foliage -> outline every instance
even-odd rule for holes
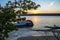
[[[60,40],[59,38],[60,34],[59,36],[60,32],[60,31],[55,29],[56,28],[51,28],[51,30],[54,36],[57,40]],[[54,27],[57,27],[59,26],[56,26],[54,23]]]
[[[0,12],[0,40],[4,40],[6,36],[7,38],[8,36],[8,32],[18,29],[14,27],[10,20],[10,19],[15,18],[14,10],[12,9],[6,8],[2,8],[1,11],[3,12]]]
[[[30,0],[21,0],[17,1],[15,0],[15,2],[7,1],[9,2],[5,4],[7,5],[3,7],[2,8],[0,4],[0,40],[5,40],[6,37],[8,37],[8,32],[18,29],[16,27],[15,28],[11,22],[12,18],[14,20],[16,16],[15,11],[14,9],[17,8],[21,9],[20,10],[16,12],[22,14],[27,13],[25,11],[32,9],[37,9],[38,6],[40,6],[40,5],[36,5],[36,3],[35,3]],[[22,19],[25,20],[25,19],[26,18]]]
[[[28,12],[25,12],[25,11],[33,9],[37,9],[40,5],[36,5],[36,3],[30,0],[17,0],[19,1],[14,0],[16,1],[14,2],[9,1],[6,5],[6,7],[11,8],[19,8],[20,9],[19,12],[21,14],[26,14]]]

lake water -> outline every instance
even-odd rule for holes
[[[60,26],[60,16],[27,16],[27,18],[26,16],[27,20],[32,20],[32,21],[34,24],[33,28],[43,28],[45,26],[53,26],[55,24],[58,26]]]
[[[55,24],[58,26],[60,26],[60,16],[23,16],[21,17],[26,17],[26,20],[31,20],[34,24],[35,25],[31,28],[19,28],[18,31],[13,31],[9,33],[9,38],[5,39],[8,40],[15,40],[20,37],[33,36],[50,36],[54,35],[50,32],[37,31],[33,31],[32,29],[43,29],[45,25],[46,26],[53,26]]]

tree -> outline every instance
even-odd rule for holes
[[[36,5],[36,3],[30,0],[17,0],[19,1],[15,0],[14,2],[8,1],[8,3],[6,5],[7,8],[13,8],[11,9],[19,8],[18,12],[17,10],[16,13],[16,14],[20,14],[18,16],[20,19],[20,15],[23,15],[28,13],[25,11],[33,9],[37,9],[40,5]]]
[[[60,32],[59,30],[56,30],[57,27],[59,27],[54,24],[54,28],[51,28],[51,30],[54,36],[57,40],[60,40],[59,38],[60,34],[59,36]],[[56,28],[55,29],[55,27],[56,27]]]
[[[40,5],[36,5],[36,3],[30,0],[17,0],[19,1],[15,0],[15,2],[12,2],[10,1],[6,4],[11,6],[7,6],[11,8],[13,7],[14,8],[19,8],[20,10],[19,9],[20,13],[21,14],[27,14],[27,12],[25,12],[25,11],[33,9],[37,9]]]
[[[55,40],[60,40],[59,38],[60,36],[60,30],[57,29],[60,29],[60,27],[55,25],[55,23],[53,27],[51,26],[45,26],[45,28],[50,28],[50,32],[52,32],[54,37],[57,39]]]
[[[6,37],[8,37],[8,32],[18,29],[16,27],[15,28],[11,22],[11,19],[14,18],[15,18],[14,10],[9,8],[3,8],[1,9],[0,10],[3,12],[0,12],[0,40],[5,40]]]
[[[32,0],[21,0],[17,1],[15,0],[15,2],[7,1],[9,2],[5,4],[7,5],[3,7],[2,8],[0,4],[0,40],[5,40],[6,37],[8,37],[8,32],[12,31],[18,28],[14,27],[12,23],[11,24],[11,19],[14,19],[16,17],[16,13],[14,12],[15,10],[13,9],[18,8],[21,10],[16,11],[20,14],[25,14],[26,12],[25,11],[32,9],[36,9],[41,5],[36,5],[36,3],[31,1]]]
[[[16,12],[20,15],[22,14],[23,15],[28,13],[25,11],[33,9],[37,9],[40,5],[36,5],[36,3],[30,0],[17,0],[19,1],[15,0],[16,1],[11,3],[13,6],[13,8],[17,8],[21,9]]]
[[[17,2],[21,5],[19,5],[21,13],[23,14],[27,14],[26,13],[25,11],[33,9],[37,9],[40,5],[36,5],[36,3],[30,0],[20,0]]]

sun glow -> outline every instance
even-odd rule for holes
[[[28,14],[40,14],[41,13],[40,10],[28,10],[23,12],[28,12]],[[13,9],[15,10],[16,13],[17,11],[21,9],[18,8]]]
[[[31,14],[40,14],[41,13],[40,10],[27,10],[29,11],[25,11]]]

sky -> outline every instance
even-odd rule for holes
[[[60,0],[31,0],[37,4],[41,5],[41,7],[40,7],[35,10],[28,10],[28,12],[29,12],[33,13],[31,12],[36,13],[60,13]],[[9,0],[0,0],[0,3],[3,7],[5,4],[5,2],[6,4]],[[13,2],[15,0],[11,0]]]

